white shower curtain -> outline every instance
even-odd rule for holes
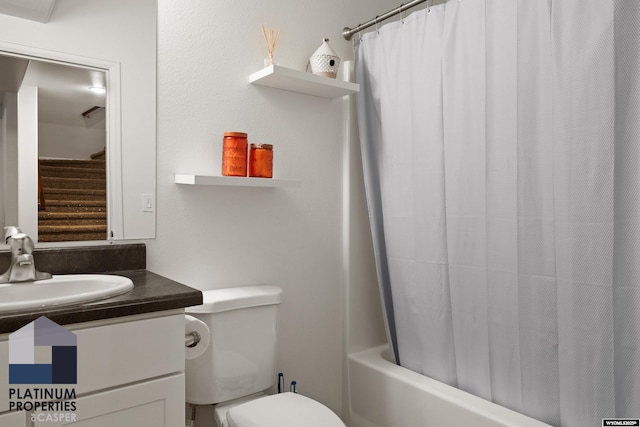
[[[555,426],[599,426],[605,417],[640,417],[640,4],[639,0],[449,0],[366,34],[356,41],[356,78],[360,85],[358,111],[366,189],[380,285],[390,340],[399,364]]]

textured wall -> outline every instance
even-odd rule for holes
[[[343,247],[343,166],[347,107],[344,100],[327,100],[248,84],[248,75],[260,69],[266,52],[259,27],[264,23],[282,29],[275,56],[282,66],[301,69],[325,36],[342,59],[352,59],[352,43],[344,41],[339,33],[344,26],[353,26],[398,5],[393,0],[310,1],[194,0],[187,2],[160,0],[158,30],[158,114],[157,239],[148,242],[148,269],[199,289],[270,283],[285,289],[281,315],[279,367],[289,380],[297,379],[299,392],[318,399],[340,414],[342,409],[343,309],[346,275]],[[274,144],[274,177],[302,180],[301,189],[287,189],[179,186],[173,183],[174,173],[220,174],[221,139],[224,131],[248,131],[250,141]]]

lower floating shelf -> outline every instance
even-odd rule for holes
[[[213,176],[186,174],[175,174],[175,183],[179,184],[196,185],[225,186],[260,187],[301,187],[301,180],[289,180],[269,178],[243,177]]]

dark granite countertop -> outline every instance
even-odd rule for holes
[[[0,315],[0,334],[10,333],[29,323],[39,317],[44,316],[61,325],[147,313],[180,308],[202,304],[202,292],[146,270],[126,270],[107,273],[129,277],[134,282],[134,288],[127,293],[110,298],[82,304],[55,306],[34,310],[25,311]]]
[[[135,287],[127,293],[110,298],[82,304],[53,306],[14,313],[0,314],[0,334],[10,333],[29,323],[39,317],[44,316],[61,325],[176,309],[202,304],[203,298],[200,291],[146,270],[146,248],[144,244],[121,244],[86,247],[35,249],[34,256],[38,270],[55,274],[88,274],[93,273],[121,275],[131,278]],[[0,273],[9,267],[11,253],[0,251]]]

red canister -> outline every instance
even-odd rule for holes
[[[249,177],[255,177],[272,178],[273,152],[273,145],[269,144],[250,144],[249,165]]]
[[[248,148],[247,134],[240,132],[225,132],[223,142],[222,169],[222,176],[236,176],[247,177],[247,146]]]

